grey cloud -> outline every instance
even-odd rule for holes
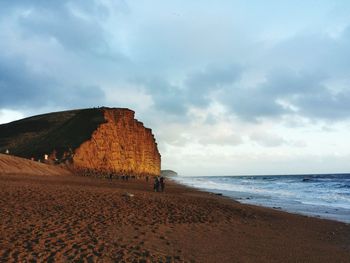
[[[0,99],[0,108],[17,109],[22,108],[40,108],[48,105],[59,106],[80,106],[78,107],[97,105],[103,103],[105,94],[98,86],[75,86],[73,87],[64,85],[55,79],[43,76],[30,70],[20,58],[10,58],[0,57],[0,90],[1,94]]]
[[[262,118],[278,118],[284,115],[295,114],[313,119],[336,120],[348,118],[350,109],[346,104],[350,92],[346,90],[336,93],[332,92],[332,87],[325,87],[328,79],[348,76],[345,69],[350,69],[349,57],[350,28],[349,26],[336,38],[332,38],[326,35],[297,35],[274,46],[266,53],[262,50],[263,65],[253,65],[242,67],[236,66],[222,70],[209,67],[201,72],[188,74],[185,83],[189,104],[205,108],[211,101],[216,100],[223,104],[235,115],[246,121],[256,121]],[[259,68],[266,64],[266,71],[270,71],[266,76],[266,81],[254,87],[241,86],[239,80],[245,69]],[[280,104],[280,100],[286,101],[297,108],[297,112]]]
[[[5,107],[15,107],[26,104],[30,104],[35,105],[40,99],[42,95],[41,94],[45,93],[45,87],[52,87],[49,80],[30,73],[22,61],[14,58],[8,59],[1,57],[0,62],[0,89],[1,93],[0,100],[0,106]]]
[[[330,34],[325,32],[326,30],[319,30],[319,31],[295,34],[288,38],[277,42],[269,47],[262,50],[260,58],[253,63],[258,63],[259,67],[264,66],[269,70],[288,67],[295,70],[305,71],[310,70],[325,72],[330,76],[338,76],[346,74],[346,76],[350,66],[350,54],[349,50],[350,42],[350,26],[346,26],[341,32],[333,32],[329,29]]]
[[[139,80],[145,84],[150,95],[152,95],[156,109],[169,113],[177,115],[184,115],[190,106],[207,107],[210,102],[217,100],[226,106],[234,114],[247,121],[257,121],[261,118],[277,118],[287,114],[297,114],[279,103],[279,99],[283,99],[300,108],[299,114],[303,114],[311,118],[327,118],[336,115],[338,110],[342,110],[344,118],[347,112],[340,95],[338,99],[333,97],[322,83],[327,79],[327,75],[321,72],[304,72],[287,69],[281,69],[272,72],[266,77],[266,81],[256,87],[252,88],[239,87],[238,82],[242,73],[242,67],[236,66],[230,66],[221,68],[207,67],[205,70],[189,74],[185,80],[183,89],[172,85],[163,79]],[[324,108],[322,110],[314,104],[321,104],[325,107],[332,104],[332,114]],[[320,94],[324,94],[324,97],[320,98]]]
[[[313,72],[309,72],[297,71],[289,69],[281,69],[270,72],[266,77],[266,81],[256,87],[250,88],[240,87],[238,82],[242,73],[242,67],[236,66],[231,66],[219,69],[207,67],[206,70],[189,74],[184,82],[185,88],[181,88],[171,85],[164,80],[153,80],[147,82],[147,86],[154,100],[156,108],[176,114],[184,114],[189,106],[206,107],[212,101],[217,100],[226,106],[234,114],[244,120],[254,122],[262,118],[277,118],[286,114],[297,114],[279,103],[280,98],[301,109],[298,114],[303,114],[311,118],[328,118],[330,113],[325,110],[321,110],[313,104],[332,105],[333,108],[331,116],[336,115],[337,110],[344,111],[343,117],[345,117],[347,112],[343,102],[340,95],[336,99],[322,83],[329,77],[321,71]],[[320,94],[324,94],[324,97],[320,98]]]
[[[286,71],[281,74],[274,72],[265,84],[261,85],[261,92],[265,94],[266,100],[272,103],[278,99],[283,99],[296,107],[299,111],[295,112],[289,112],[285,109],[281,110],[280,115],[285,114],[296,114],[313,119],[335,120],[339,119],[350,118],[350,109],[348,106],[348,102],[350,98],[350,89],[336,93],[325,86],[324,82],[328,79],[328,75],[321,72],[311,73]]]
[[[206,67],[203,71],[195,72],[188,74],[187,78],[185,81],[185,86],[193,88],[191,87],[206,89],[211,89],[215,88],[220,87],[226,84],[230,84],[234,82],[239,78],[242,71],[241,67],[237,65],[231,65],[224,67],[220,67],[211,65]]]
[[[165,80],[160,78],[155,78],[151,79],[143,80],[141,79],[135,80],[145,86],[147,92],[151,95],[156,109],[167,113],[181,116],[184,116],[187,110],[186,100],[182,90],[179,87],[172,85]]]
[[[70,87],[62,88],[55,91],[51,90],[47,95],[49,101],[52,103],[65,106],[74,107],[91,107],[104,105],[105,101],[105,94],[103,90],[99,86],[95,85],[77,85]],[[53,101],[53,96],[58,96],[54,99]]]
[[[330,90],[325,89],[317,94],[304,96],[299,98],[295,103],[301,108],[301,114],[313,118],[337,121],[342,119],[346,119],[350,118],[350,109],[349,105],[350,97],[350,89],[339,93],[333,94]]]
[[[322,82],[327,79],[327,74],[320,72],[301,72],[293,70],[283,69],[272,71],[267,77],[267,81],[260,86],[264,94],[266,94],[269,96],[281,97],[290,96],[301,94],[314,94],[319,92],[323,89]]]
[[[260,68],[266,65],[266,81],[256,86],[249,88],[243,86],[233,85],[225,90],[219,100],[230,109],[232,113],[245,120],[256,121],[260,118],[274,118],[289,114],[295,114],[315,120],[338,120],[349,118],[350,108],[346,106],[350,92],[348,87],[339,92],[335,92],[334,87],[325,86],[329,79],[348,79],[348,72],[350,68],[350,48],[350,27],[348,27],[336,37],[318,34],[296,35],[271,47],[268,51],[262,51],[262,61],[253,61],[258,65],[251,65],[247,68]],[[277,102],[281,99],[298,108],[296,112],[284,107]]]
[[[241,72],[241,68],[236,65],[231,65],[226,67],[209,66],[204,69],[205,70],[192,72],[186,75],[182,88],[171,84],[166,79],[160,78],[148,78],[150,79],[140,78],[134,79],[133,81],[143,85],[146,89],[148,93],[152,96],[154,103],[156,109],[172,114],[178,115],[184,117],[189,107],[194,106],[205,108],[215,98],[211,97],[212,93],[220,90],[239,79]]]
[[[278,118],[284,115],[293,115],[295,114],[313,119],[336,120],[349,118],[350,108],[346,105],[350,98],[350,91],[343,91],[336,94],[326,87],[324,83],[327,79],[328,75],[321,72],[307,72],[288,70],[280,70],[271,72],[266,78],[266,81],[256,87],[252,88],[231,87],[230,90],[225,91],[220,98],[220,101],[230,109],[232,113],[244,120],[249,121],[257,121],[261,118]],[[292,110],[280,104],[278,100],[283,100],[296,108],[296,110]]]
[[[1,3],[1,5],[9,8],[18,7],[27,7],[40,5],[41,6],[52,7],[61,6],[63,2],[64,3],[69,2],[69,0],[56,1],[54,0],[34,0],[30,1],[22,0],[14,0],[10,1],[5,1]]]
[[[16,10],[29,10],[36,9],[41,11],[45,11],[56,12],[57,14],[66,12],[67,8],[67,5],[73,5],[78,7],[82,10],[91,13],[102,16],[108,13],[108,11],[106,7],[100,3],[96,1],[92,0],[62,0],[58,1],[52,0],[33,0],[29,1],[25,0],[14,0],[10,1],[1,1],[0,4],[1,10],[11,11]],[[118,3],[123,2],[124,4],[124,1],[114,1]]]
[[[37,37],[39,36],[47,38],[52,37],[56,39],[61,45],[71,50],[86,50],[91,51],[106,50],[108,46],[106,42],[104,41],[103,30],[96,19],[83,19],[76,16],[69,10],[68,6],[63,5],[56,9],[48,8],[39,8],[33,9],[29,15],[21,18],[19,22],[24,34],[28,37]]]
[[[13,10],[27,11],[25,15],[14,15],[9,12],[5,14],[15,19],[21,33],[24,38],[41,38],[42,42],[54,39],[67,50],[70,52],[84,52],[89,55],[104,59],[113,60],[127,60],[127,56],[117,47],[112,47],[109,42],[110,33],[106,31],[103,24],[110,14],[107,6],[99,2],[90,0],[84,1],[70,1],[16,1],[3,5],[8,11]],[[125,5],[124,1],[111,1],[111,8],[125,12]]]
[[[287,112],[282,106],[277,103],[277,99],[275,95],[266,93],[261,89],[257,88],[253,89],[241,88],[233,88],[229,91],[225,91],[221,96],[220,100],[231,112],[239,117],[244,120],[253,122],[257,121],[260,117],[277,117]]]
[[[203,71],[195,72],[188,74],[184,82],[186,89],[186,95],[191,104],[198,106],[203,107],[207,106],[213,98],[211,96],[211,92],[217,91],[223,89],[226,85],[230,85],[236,81],[240,78],[242,72],[242,68],[237,65],[231,65],[224,67],[220,67],[211,65],[206,67]]]

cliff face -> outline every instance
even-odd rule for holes
[[[31,117],[11,123],[0,125],[0,152],[4,153],[8,148],[11,154],[23,157],[43,160],[45,155],[57,162],[70,162],[76,169],[93,171],[96,175],[108,173],[125,174],[141,176],[148,175],[160,175],[160,169],[161,157],[158,151],[157,144],[151,130],[144,127],[142,123],[136,120],[132,110],[116,108],[99,108],[97,109],[87,109],[53,113]]]
[[[152,175],[159,175],[161,158],[157,148],[157,144],[153,135],[150,129],[144,127],[142,123],[134,119],[134,112],[127,109],[107,109],[103,112],[106,123],[101,124],[98,128],[92,135],[91,139],[83,143],[75,151],[73,159],[75,166],[79,168],[96,169],[102,172],[121,174]]]

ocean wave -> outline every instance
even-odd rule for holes
[[[286,204],[327,207],[337,209],[349,209],[350,214],[350,193],[348,190],[350,187],[350,175],[335,175],[330,175],[289,176],[267,176],[231,177],[227,176],[223,177],[194,177],[178,178],[178,182],[194,187],[209,191],[221,192],[234,198],[243,199],[248,203],[270,206],[289,206]]]

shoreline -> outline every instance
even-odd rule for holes
[[[180,184],[188,187],[192,187],[198,190],[221,195],[225,196],[229,198],[242,204],[254,205],[260,207],[262,207],[285,212],[292,214],[300,215],[315,218],[330,220],[343,223],[350,224],[350,210],[342,207],[334,206],[328,206],[324,204],[319,204],[319,205],[304,203],[296,200],[286,199],[279,199],[273,196],[270,196],[271,199],[266,199],[265,196],[262,200],[260,195],[249,192],[236,191],[230,190],[210,188],[203,187],[194,185],[193,182],[186,182],[185,177],[178,176],[177,178],[172,178],[173,181]],[[270,177],[266,175],[261,177]],[[188,178],[197,178],[197,177],[190,177]],[[343,175],[349,175],[348,173]],[[271,177],[275,177],[273,174]],[[198,177],[199,179],[204,177]]]
[[[267,205],[250,202],[248,201],[244,202],[245,199],[241,197],[236,197],[232,195],[232,196],[225,194],[225,191],[216,190],[210,191],[210,189],[198,188],[193,187],[194,189],[216,195],[222,196],[230,199],[239,203],[243,205],[250,205],[265,208],[283,212],[296,215],[305,216],[307,217],[321,219],[348,224],[350,225],[350,218],[346,218],[332,217],[330,216],[333,215],[325,212],[321,214],[321,213],[317,211],[313,213],[313,212],[309,211],[305,212],[301,212],[296,210],[290,210],[287,208],[283,208],[279,206],[269,206]],[[184,186],[192,188],[191,187],[191,186],[184,185]],[[321,208],[315,206],[317,210]],[[334,210],[338,210],[339,209],[333,208]],[[329,209],[329,207],[326,208]]]
[[[0,173],[0,211],[3,216],[0,219],[0,261],[48,260],[63,261],[88,260],[94,262],[220,262],[344,262],[350,259],[350,225],[339,222],[293,214],[273,209],[240,203],[228,197],[220,196],[188,187],[167,179],[164,193],[155,193],[152,189],[153,181],[134,180],[124,181],[82,177],[73,175],[50,177],[20,174],[14,175]]]

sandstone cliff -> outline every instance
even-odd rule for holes
[[[113,172],[121,174],[152,175],[160,175],[160,155],[157,148],[157,144],[153,135],[151,129],[145,128],[142,123],[134,119],[134,112],[127,109],[110,109],[104,111],[104,115],[106,123],[100,125],[96,131],[92,135],[91,139],[83,143],[76,150],[73,158],[75,166],[91,169],[97,169],[103,172]]]
[[[53,113],[31,117],[11,123],[0,125],[0,152],[5,152],[8,148],[11,154],[23,157],[43,160],[46,154],[49,160],[57,162],[69,162],[72,166],[82,171],[92,171],[96,174],[126,174],[139,176],[150,175],[159,175],[161,159],[152,130],[144,127],[142,123],[136,120],[133,110],[117,108],[97,108]]]

